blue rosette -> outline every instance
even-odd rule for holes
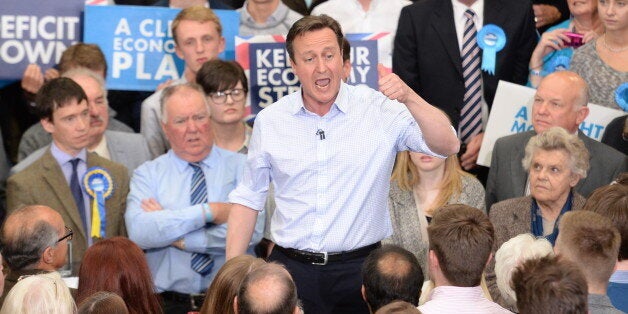
[[[113,182],[111,176],[106,169],[99,167],[90,167],[87,171],[82,180],[83,186],[88,194],[92,199],[90,208],[91,212],[91,237],[96,238],[104,238],[106,233],[106,215],[105,200],[111,197],[114,191]]]
[[[496,54],[505,47],[506,41],[506,35],[502,28],[494,24],[486,24],[477,34],[476,40],[478,45],[483,51],[482,58],[481,69],[492,75],[495,75],[496,61]]]
[[[628,111],[628,82],[624,82],[623,84],[619,85],[615,92],[615,100],[616,102],[623,111]]]

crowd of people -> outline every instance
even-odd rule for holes
[[[16,96],[14,86],[0,93],[0,101],[19,99],[31,116],[17,146],[14,136],[0,137],[0,270],[0,313],[617,313],[628,312],[628,171],[626,114],[610,123],[601,142],[588,137],[578,128],[589,115],[589,103],[627,111],[628,79],[628,5],[622,0],[519,1],[515,0],[352,0],[346,1],[202,0],[194,1],[112,1],[108,3],[182,7],[171,25],[176,54],[186,63],[181,79],[165,82],[141,102],[140,133],[116,118],[106,86],[107,61],[99,46],[79,42],[64,51],[56,70],[43,72],[34,64],[26,68]],[[221,22],[212,9],[238,9],[241,35],[286,35],[286,51],[301,88],[260,111],[252,126],[244,121],[250,84],[240,63],[218,59],[225,46]],[[493,147],[490,168],[476,164],[499,79],[536,88],[530,110],[531,130],[499,138]],[[392,63],[392,71],[378,66],[378,89],[348,85],[350,49],[345,33],[392,32],[394,41],[379,43],[380,60]],[[491,58],[487,31],[493,31],[501,46]]]

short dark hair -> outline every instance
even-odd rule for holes
[[[288,33],[286,40],[286,46],[290,59],[294,62],[295,60],[293,43],[296,38],[303,35],[308,32],[315,31],[327,28],[331,29],[335,34],[340,51],[343,49],[343,35],[342,30],[338,22],[329,16],[323,14],[318,16],[312,15],[305,16],[293,24]]]
[[[563,257],[549,256],[526,260],[515,269],[511,281],[511,285],[516,294],[518,310],[520,314],[557,313],[574,314],[587,313],[587,306],[588,298],[587,283],[584,276],[577,266]]]
[[[621,237],[621,243],[618,256],[619,261],[628,260],[628,185],[616,183],[615,184],[603,186],[595,190],[589,197],[584,205],[583,210],[587,210],[595,212],[610,219],[619,232]]]
[[[435,253],[444,276],[453,286],[468,287],[479,286],[484,269],[492,250],[494,239],[494,228],[487,215],[478,209],[462,204],[444,206],[436,210],[431,223],[428,227],[429,247]]]
[[[197,73],[196,77],[196,81],[202,88],[206,95],[235,87],[239,81],[241,82],[245,92],[248,92],[248,81],[244,71],[240,64],[234,61],[226,61],[217,59],[205,62]]]
[[[28,269],[33,269],[38,263],[46,249],[56,245],[58,240],[59,235],[55,227],[46,221],[38,218],[38,214],[40,207],[36,205],[20,207],[10,214],[2,229],[0,241],[2,246],[2,254],[6,262],[13,271]],[[7,220],[11,223],[19,222],[20,226],[11,225],[12,234],[7,234]]]
[[[83,89],[76,82],[69,78],[63,77],[59,77],[46,82],[38,92],[36,96],[36,103],[35,112],[39,118],[49,120],[52,124],[53,120],[53,112],[59,108],[67,105],[74,100],[78,103],[85,101],[87,102],[87,97]]]
[[[347,37],[343,37],[342,46],[342,51],[343,63],[347,61],[350,61],[350,42],[345,38]]]
[[[104,71],[106,77],[107,69],[107,64],[105,56],[99,46],[94,44],[78,43],[67,48],[62,54],[59,64],[59,69],[61,74],[73,68],[82,67],[87,68],[95,72]]]
[[[555,246],[555,251],[559,254],[570,260],[580,267],[588,283],[593,284],[593,283],[600,284],[607,283],[613,272],[617,259],[621,239],[619,233],[608,218],[591,211],[576,210],[565,213],[560,220],[559,225],[559,232]]]
[[[366,300],[373,312],[395,300],[407,301],[415,306],[418,306],[422,284],[424,280],[424,276],[417,258],[410,252],[398,246],[392,245],[385,245],[370,253],[363,264],[362,273],[363,283],[365,290]]]
[[[241,314],[292,314],[298,303],[296,286],[290,275],[282,265],[271,262],[260,266],[249,273],[245,278],[241,286],[237,296],[238,304],[238,312]],[[259,298],[251,295],[261,290],[267,291],[271,290],[274,294],[272,300],[264,299],[264,304],[260,304]],[[267,284],[270,282],[274,283],[271,285]]]

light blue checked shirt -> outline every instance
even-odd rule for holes
[[[225,262],[226,224],[205,228],[205,220],[201,204],[190,205],[190,194],[191,182],[194,170],[186,161],[180,158],[170,149],[166,154],[144,164],[136,169],[131,180],[125,219],[129,238],[146,251],[146,258],[154,280],[157,292],[174,291],[181,293],[194,293],[205,292],[217,272]],[[240,180],[245,161],[245,156],[213,146],[211,152],[200,164],[206,178],[208,198],[209,202],[226,202],[228,193],[232,191]],[[207,276],[203,277],[191,268],[192,252],[210,253],[214,261],[213,271]],[[144,212],[141,207],[141,200],[153,197],[160,203],[164,210],[152,212]],[[260,216],[250,245],[258,243],[262,236],[264,224],[264,216]],[[183,251],[169,245],[183,236],[187,250]],[[248,252],[253,255],[252,245]]]
[[[364,86],[350,86],[343,83],[335,102],[327,114],[321,117],[305,109],[300,91],[290,94],[260,112],[255,121],[242,182],[229,196],[230,201],[261,211],[265,204],[269,183],[274,182],[276,207],[270,224],[272,238],[280,246],[318,252],[335,252],[355,249],[380,241],[392,233],[387,204],[390,176],[397,151],[410,150],[437,156],[427,146],[423,139],[421,130],[405,105],[389,99],[381,93]],[[325,139],[321,139],[318,130],[324,131]]]

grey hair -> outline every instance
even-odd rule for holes
[[[532,234],[520,234],[502,244],[495,254],[495,268],[496,282],[500,293],[508,305],[512,307],[516,307],[516,296],[515,291],[511,288],[510,283],[512,275],[516,267],[525,261],[531,259],[550,255],[554,255],[553,249],[551,243],[547,240],[543,238],[536,239]]]
[[[0,314],[17,313],[39,313],[62,314],[71,314],[76,313],[76,306],[68,287],[57,272],[48,273],[21,277],[15,285],[9,292],[6,297],[3,305]]]
[[[23,206],[10,215],[18,215],[17,220],[23,222],[21,227],[17,227],[11,234],[6,234],[6,223],[3,228],[1,241],[2,245],[2,253],[7,264],[14,270],[33,269],[38,263],[46,248],[56,246],[59,238],[58,231],[51,224],[44,220],[38,219],[35,214],[39,210],[37,206]]]
[[[582,140],[580,140],[576,134],[569,134],[566,130],[560,127],[552,127],[546,131],[531,138],[527,144],[525,150],[525,156],[522,161],[522,165],[527,172],[530,169],[533,156],[539,149],[544,151],[561,150],[566,152],[570,160],[570,168],[571,172],[578,175],[582,178],[586,178],[589,167],[589,153]]]
[[[84,76],[94,79],[98,83],[100,87],[103,92],[105,104],[109,105],[108,104],[107,96],[108,92],[105,81],[100,75],[93,71],[87,68],[83,67],[77,67],[69,70],[64,73],[62,77],[70,78],[76,82],[77,78]]]
[[[165,105],[170,98],[176,93],[184,89],[190,89],[199,93],[202,98],[208,113],[211,115],[210,107],[204,92],[201,86],[195,83],[187,82],[187,83],[168,86],[162,92],[160,96],[160,102],[161,122],[165,124],[167,121],[167,113],[165,109]]]

